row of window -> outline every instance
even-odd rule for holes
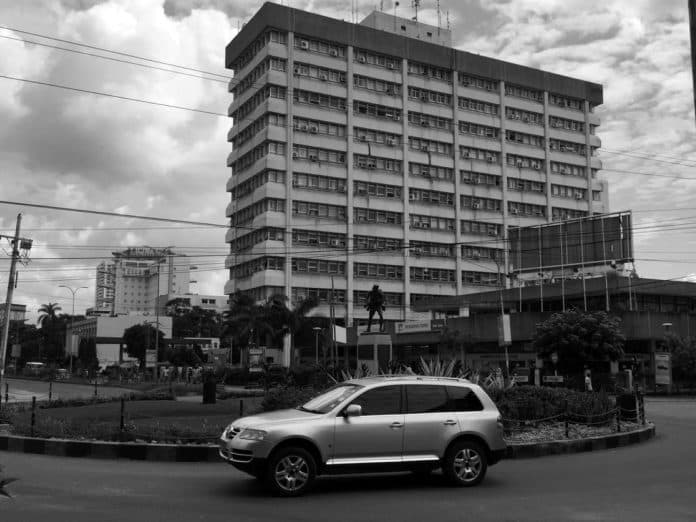
[[[409,215],[411,229],[424,229],[440,231],[455,231],[455,220],[453,219],[434,216],[414,214]]]
[[[424,76],[430,79],[435,79],[451,83],[452,79],[452,70],[442,68],[428,64],[418,62],[408,61],[408,73],[415,75]]]
[[[585,126],[584,122],[553,116],[549,116],[549,124],[551,127],[563,129],[567,131],[578,132],[583,134],[585,130]]]
[[[353,276],[356,278],[365,278],[369,277],[374,278],[378,278],[381,280],[403,280],[404,270],[403,266],[397,265],[386,265],[370,263],[359,263],[355,262],[353,266]]]
[[[474,147],[464,146],[460,146],[460,158],[464,159],[484,161],[491,163],[499,163],[500,159],[500,154],[499,152],[486,149],[482,149]]]
[[[465,245],[461,245],[461,257],[466,259],[479,260],[485,260],[487,259],[499,261],[503,259],[503,251],[502,249]]]
[[[484,222],[479,221],[461,220],[460,223],[461,234],[483,235],[497,237],[501,237],[503,233],[502,225],[494,223]]]
[[[389,251],[395,254],[400,254],[402,250],[402,240],[390,238],[380,236],[379,237],[356,235],[354,237],[354,251]]]
[[[542,205],[538,205],[526,203],[521,202],[509,201],[507,206],[509,214],[514,215],[518,215],[538,217],[546,217],[546,206]]]
[[[549,138],[549,147],[552,151],[556,151],[577,154],[583,156],[585,155],[586,149],[585,145],[583,144],[561,140],[553,138]]]
[[[411,281],[424,281],[447,282],[455,282],[455,276],[456,272],[455,270],[424,267],[410,267],[409,272],[409,277]]]
[[[295,103],[316,105],[321,108],[342,111],[346,111],[346,102],[345,98],[327,95],[315,92],[298,89],[293,89],[293,99]]]
[[[384,184],[360,181],[354,181],[354,194],[357,195],[372,197],[396,199],[400,199],[402,195],[402,187],[394,185],[388,185]]]
[[[417,257],[425,256],[426,257],[455,257],[455,250],[454,245],[446,243],[440,243],[417,241],[410,241],[409,246],[411,253]]]
[[[478,112],[495,116],[499,115],[499,105],[474,99],[462,97],[458,97],[458,107],[461,109],[474,112]]]
[[[353,76],[353,83],[355,88],[368,90],[397,97],[401,96],[401,84],[357,74]]]
[[[452,130],[452,119],[440,117],[432,114],[422,113],[412,111],[408,111],[408,121],[409,125],[425,127],[430,127],[450,131]]]
[[[346,234],[333,233],[315,230],[292,229],[292,240],[294,245],[314,245],[327,246],[333,248],[345,248],[346,244]]]
[[[499,128],[476,124],[465,121],[458,121],[458,129],[460,134],[470,134],[478,137],[492,139],[497,139],[499,136]]]
[[[344,179],[312,174],[298,173],[293,173],[292,185],[297,188],[301,188],[334,192],[346,192],[346,180]]]
[[[319,218],[326,218],[346,222],[346,210],[345,206],[331,205],[312,202],[297,201],[293,199],[292,206],[293,215],[304,215]]]
[[[453,181],[454,177],[454,171],[452,168],[412,162],[409,162],[409,175],[423,177],[431,179],[437,179],[447,181]]]
[[[376,130],[358,127],[353,128],[354,141],[381,144],[389,146],[399,146],[401,143],[401,135]]]
[[[561,185],[551,184],[551,192],[553,196],[572,199],[583,200],[587,198],[587,190],[582,188]]]
[[[518,109],[510,107],[506,107],[505,112],[507,119],[514,120],[519,120],[525,123],[543,126],[544,122],[543,114],[535,112]]]
[[[267,141],[258,145],[241,156],[231,164],[232,173],[236,175],[247,169],[257,161],[270,154],[285,155],[285,143],[272,141]]]
[[[402,223],[402,215],[401,213],[363,208],[356,207],[354,210],[354,223],[376,223],[397,225]]]
[[[278,183],[285,183],[285,173],[286,172],[272,169],[266,169],[243,182],[239,184],[231,190],[232,199],[239,199],[253,192],[257,188],[269,182]]]
[[[341,151],[298,145],[293,145],[293,151],[292,153],[293,159],[302,160],[307,160],[313,162],[324,162],[345,164],[345,153]]]
[[[403,305],[403,294],[399,293],[391,292],[383,292],[384,304],[388,307],[392,306],[399,307]],[[369,291],[360,291],[356,290],[353,292],[354,300],[355,307],[362,306],[367,302],[368,296]]]
[[[337,83],[346,83],[346,73],[343,71],[318,66],[311,64],[299,62],[294,62],[294,75],[306,77],[323,81],[327,81]]]
[[[230,115],[234,120],[237,123],[242,121],[260,105],[269,98],[286,99],[286,87],[268,84],[259,89],[246,101],[242,104],[233,112]]]
[[[346,54],[346,47],[341,45],[313,38],[297,35],[296,34],[294,41],[295,48],[315,53],[324,54],[334,57],[345,58]]]
[[[358,63],[382,67],[392,70],[401,70],[401,59],[392,57],[366,50],[360,49],[355,49],[354,54],[354,60]]]
[[[459,72],[458,75],[458,80],[460,85],[466,87],[474,88],[482,90],[491,91],[498,89],[499,83],[494,80],[490,80],[466,74]]]
[[[460,170],[460,182],[466,184],[479,185],[499,186],[500,184],[501,176],[494,175],[472,171]]]
[[[465,209],[478,210],[494,212],[501,212],[501,201],[496,199],[476,197],[467,195],[460,195],[460,208]]]
[[[238,226],[251,221],[257,216],[267,212],[285,212],[285,200],[274,198],[265,198],[260,201],[254,203],[234,213],[230,218],[230,222],[232,227]]]
[[[291,263],[293,273],[333,274],[340,275],[345,275],[346,271],[346,263],[338,261],[296,258],[292,258]]]
[[[358,154],[353,154],[353,161],[354,167],[371,170],[376,170],[394,173],[402,173],[402,161],[389,158],[385,158]]]
[[[511,84],[505,84],[505,95],[510,96],[531,100],[536,102],[543,103],[543,91]]]
[[[505,135],[506,141],[524,145],[526,145],[543,149],[545,145],[545,141],[543,136],[518,132],[516,131],[506,130]]]
[[[408,142],[409,147],[411,150],[452,156],[453,147],[451,143],[444,142],[415,137],[409,137]]]
[[[512,190],[526,192],[533,192],[545,194],[546,186],[544,182],[528,180],[528,179],[508,177],[507,180],[507,186],[509,190]]]
[[[411,99],[415,99],[427,103],[432,103],[446,105],[450,105],[452,98],[450,94],[414,87],[408,87],[408,97]]]
[[[273,270],[284,271],[285,267],[285,260],[281,257],[262,257],[245,262],[235,266],[231,269],[234,278],[239,279],[250,277],[255,273],[268,270]]]
[[[449,206],[454,206],[454,194],[450,192],[445,192],[413,188],[409,188],[409,200],[412,202],[419,202],[436,205]]]
[[[275,70],[285,72],[287,64],[285,59],[274,57],[269,57],[260,63],[241,80],[239,82],[232,90],[233,95],[237,97],[250,88],[265,74],[270,70]]]
[[[516,154],[506,154],[506,162],[508,166],[520,168],[530,168],[536,170],[541,170],[543,166],[543,160],[538,158],[529,157]]]
[[[297,117],[293,117],[293,127],[296,132],[304,132],[314,134],[318,134],[331,136],[342,137],[346,136],[346,126],[338,124],[323,121]]]
[[[383,119],[387,119],[396,121],[400,121],[402,116],[402,111],[399,109],[366,102],[357,100],[353,101],[353,112],[355,115],[359,115]]]
[[[463,285],[502,286],[502,274],[476,271],[462,271],[461,277]]]
[[[269,240],[280,241],[284,241],[284,230],[280,228],[266,227],[267,228],[258,229],[237,238],[231,242],[230,249],[232,253],[245,251],[251,248],[256,244]]]
[[[239,132],[232,140],[233,147],[238,148],[253,138],[256,134],[270,125],[281,127],[286,127],[286,116],[282,114],[272,113],[266,113],[255,120],[250,124]]]
[[[239,71],[254,59],[257,54],[264,49],[269,42],[273,42],[285,45],[287,45],[287,34],[276,30],[268,30],[261,35],[245,48],[236,60],[231,64],[231,68],[235,71]]]
[[[586,217],[589,212],[575,209],[560,208],[554,207],[552,209],[552,220],[555,221],[561,220],[576,219]]]

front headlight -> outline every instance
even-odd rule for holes
[[[252,429],[247,428],[242,431],[237,437],[244,440],[253,440],[260,441],[264,440],[265,436],[266,436],[267,432],[262,430]]]

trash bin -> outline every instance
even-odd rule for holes
[[[617,396],[617,407],[619,407],[621,412],[621,419],[628,421],[638,422],[639,417],[637,396],[634,394],[621,394]]]
[[[203,404],[216,404],[216,382],[214,377],[210,377],[204,380],[203,387]]]

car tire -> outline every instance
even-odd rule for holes
[[[279,496],[290,497],[299,496],[307,492],[313,483],[316,476],[316,461],[309,451],[299,447],[287,447],[279,450],[272,455],[268,463],[268,469],[265,477],[267,486],[273,493]]]
[[[442,469],[445,476],[452,485],[460,487],[470,487],[478,485],[484,478],[487,470],[487,456],[483,447],[478,443],[474,441],[465,440],[454,443],[449,449],[444,457]]]

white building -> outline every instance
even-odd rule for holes
[[[600,122],[593,109],[603,102],[603,86],[453,49],[449,31],[382,13],[373,13],[358,25],[266,2],[226,48],[226,67],[235,72],[228,88],[234,97],[228,112],[234,123],[227,137],[233,148],[226,162],[232,171],[226,188],[232,195],[225,215],[230,218],[227,295],[239,289],[261,300],[274,292],[289,295],[294,302],[309,295],[319,299],[325,312],[333,284],[338,317],[363,319],[366,293],[377,282],[385,293],[388,319],[418,318],[411,306],[435,296],[454,296],[504,285],[512,264],[506,249],[507,229],[608,212],[607,184],[597,176],[602,164],[595,154],[601,143],[595,132]]]
[[[185,255],[176,254],[169,248],[133,247],[120,252],[113,252],[113,261],[101,263],[97,268],[97,278],[94,314],[98,314],[106,311],[113,315],[148,312],[155,313],[157,297],[169,294],[184,294],[189,291],[190,277],[190,268],[188,259]]]

